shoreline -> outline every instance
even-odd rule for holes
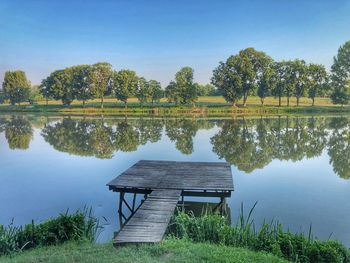
[[[223,105],[187,106],[181,106],[165,105],[152,107],[148,106],[130,105],[126,108],[124,106],[114,105],[113,106],[107,105],[102,109],[96,106],[83,107],[80,105],[65,106],[61,105],[46,105],[20,106],[0,105],[0,113],[36,113],[70,115],[81,115],[85,116],[94,115],[128,116],[169,117],[177,117],[175,116],[186,117],[190,116],[193,117],[220,117],[243,116],[260,116],[293,115],[346,114],[350,114],[350,106],[346,106],[342,107],[338,106],[280,106],[272,106],[268,105],[264,106],[249,105],[245,107],[234,107]]]

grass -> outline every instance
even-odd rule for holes
[[[44,262],[48,263],[93,262],[120,262],[124,263],[133,262],[145,263],[150,262],[194,262],[220,262],[243,263],[247,262],[258,263],[268,262],[273,263],[279,263],[288,262],[273,255],[262,252],[255,252],[242,248],[237,248],[206,243],[194,243],[187,240],[170,239],[154,245],[131,245],[115,249],[111,243],[103,244],[82,243],[72,242],[62,245],[39,248],[9,257],[4,257],[0,258],[0,262],[7,263],[25,263]]]
[[[300,233],[296,234],[284,231],[282,225],[277,222],[264,223],[259,229],[256,228],[251,216],[255,206],[250,211],[247,217],[244,216],[243,205],[238,219],[234,226],[229,225],[227,219],[221,215],[205,214],[200,217],[195,217],[190,213],[178,212],[173,218],[168,230],[170,234],[177,238],[182,238],[189,239],[194,242],[207,242],[235,247],[243,247],[255,251],[263,251],[294,262],[309,263],[329,262],[338,263],[345,263],[350,262],[350,250],[346,249],[341,243],[332,240],[324,241],[318,240],[312,236],[311,226],[308,234]]]
[[[91,209],[85,209],[82,211],[77,211],[71,214],[65,213],[60,215],[56,218],[50,219],[40,224],[35,224],[33,220],[32,223],[23,226],[17,227],[12,224],[6,227],[0,224],[0,256],[22,251],[36,247],[61,244],[68,241],[75,240],[75,241],[84,240],[94,241],[100,229],[99,222],[92,215]]]
[[[332,104],[329,98],[317,98],[315,106],[311,106],[311,101],[307,98],[302,98],[300,102],[300,107],[295,107],[296,103],[295,98],[291,98],[291,103],[289,107],[285,106],[286,102],[286,98],[282,98],[283,106],[278,108],[278,99],[271,97],[266,98],[265,102],[265,106],[260,106],[260,98],[252,96],[248,98],[247,107],[238,106],[233,108],[225,102],[224,98],[219,96],[213,97],[205,96],[199,98],[195,106],[178,106],[166,102],[166,99],[163,99],[158,103],[154,105],[148,104],[140,105],[136,98],[130,98],[127,109],[125,109],[124,104],[113,98],[106,98],[103,111],[101,108],[99,100],[89,100],[83,108],[80,101],[75,101],[69,106],[62,105],[60,101],[49,101],[48,105],[43,101],[38,102],[38,104],[32,106],[27,104],[13,106],[5,104],[0,106],[0,111],[11,112],[49,112],[73,115],[94,115],[98,114],[113,115],[121,115],[142,116],[146,115],[173,116],[194,116],[194,115],[215,117],[237,115],[272,115],[277,114],[332,113],[350,113],[350,106],[341,107]]]

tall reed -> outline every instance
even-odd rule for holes
[[[75,213],[69,214],[68,210],[57,217],[40,224],[35,224],[35,222],[22,226],[16,226],[12,223],[8,226],[0,225],[0,255],[8,254],[39,246],[54,245],[60,244],[66,241],[73,240],[79,241],[80,240],[85,240],[94,241],[100,233],[102,228],[99,223],[99,220],[93,217],[91,208],[85,208],[82,211],[78,209]]]
[[[278,221],[264,222],[261,227],[257,228],[252,217],[256,204],[249,210],[248,216],[245,216],[243,204],[237,221],[233,226],[229,225],[227,218],[218,214],[210,214],[206,212],[201,217],[195,217],[192,212],[186,213],[180,210],[174,215],[168,229],[168,234],[180,238],[186,238],[196,242],[205,242],[218,243],[230,246],[243,247],[258,251],[265,251],[294,262],[316,262],[328,262],[343,263],[350,262],[350,251],[345,248],[341,243],[332,240],[324,241],[319,240],[313,236],[311,226],[307,234],[301,233],[294,234],[289,231],[284,231],[283,226]]]

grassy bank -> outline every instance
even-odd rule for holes
[[[88,101],[84,108],[80,101],[75,101],[69,106],[64,106],[58,101],[49,101],[48,106],[43,102],[33,105],[19,105],[13,106],[4,104],[0,106],[0,112],[28,112],[51,113],[56,113],[74,115],[120,115],[141,116],[202,116],[215,117],[237,115],[264,115],[287,114],[303,114],[338,113],[350,113],[350,106],[334,106],[328,98],[317,98],[315,106],[311,106],[310,101],[305,98],[301,100],[300,106],[297,107],[293,98],[289,107],[285,106],[278,107],[278,100],[272,97],[266,99],[265,106],[261,106],[258,97],[250,97],[247,106],[244,107],[238,104],[238,107],[232,107],[224,101],[223,97],[200,97],[195,106],[178,106],[168,103],[164,100],[154,105],[148,104],[141,105],[136,99],[131,99],[126,109],[124,104],[112,98],[106,98],[103,110],[97,100]],[[286,98],[283,98],[283,105],[285,105]]]
[[[8,257],[4,257],[0,258],[0,262],[7,263],[19,263],[44,262],[48,263],[79,262],[138,262],[142,263],[151,262],[224,262],[241,263],[245,262],[260,263],[266,262],[277,263],[287,262],[270,254],[259,252],[253,252],[246,249],[230,247],[205,243],[195,243],[184,240],[171,239],[155,245],[150,245],[128,246],[115,249],[111,243],[101,245],[89,243],[81,243],[71,242],[63,245],[47,247],[36,249]]]

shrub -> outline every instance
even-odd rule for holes
[[[31,224],[23,226],[17,227],[12,224],[7,227],[0,225],[0,255],[10,254],[10,253],[40,246],[55,245],[63,243],[72,240],[86,240],[93,241],[96,237],[101,228],[99,225],[98,220],[92,217],[91,209],[85,209],[82,211],[79,210],[72,214],[68,214],[68,210],[65,214],[60,214],[57,218],[51,219],[41,224],[35,224],[33,220]]]

